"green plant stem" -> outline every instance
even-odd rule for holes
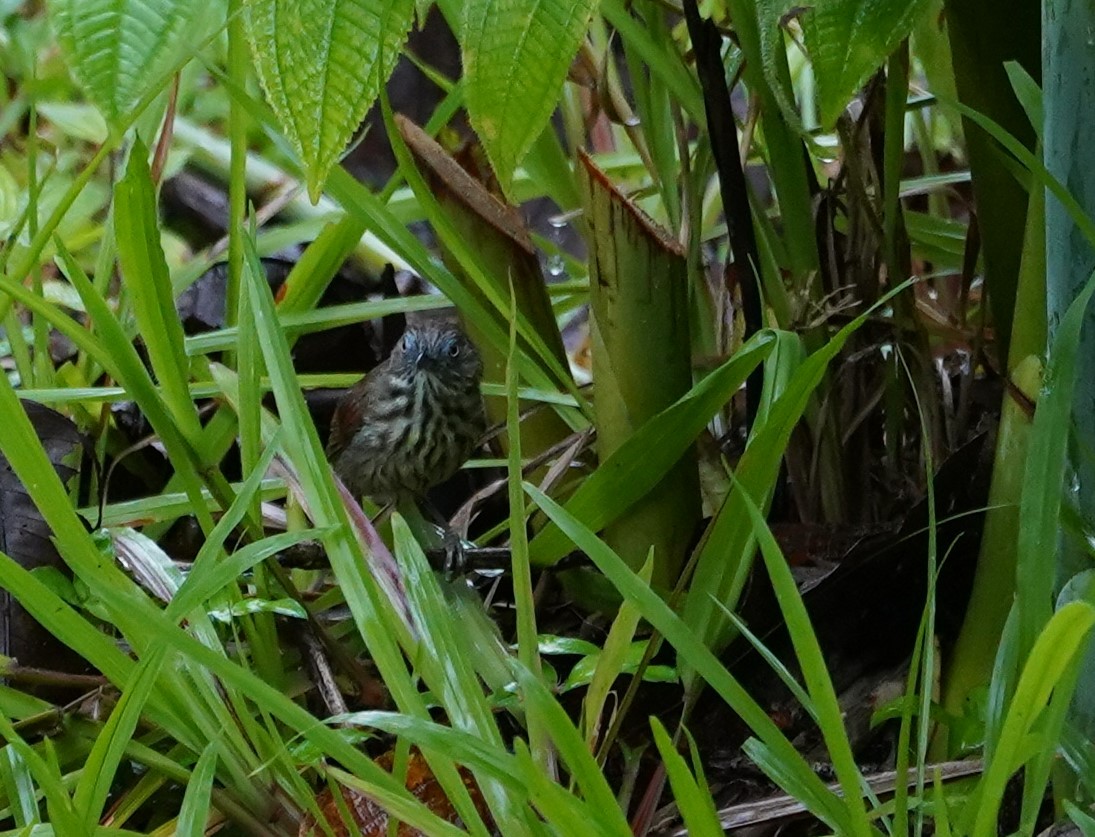
[[[28,179],[27,186],[28,205],[27,228],[32,239],[38,231],[38,199],[41,184],[38,179],[38,114],[36,102],[37,98],[37,56],[30,56],[29,77],[24,83],[24,89],[29,91],[28,104],[27,166]],[[52,386],[53,368],[49,348],[49,325],[42,317],[32,316],[34,351],[29,377],[24,378],[24,385]],[[36,294],[42,295],[42,276],[40,266],[35,266],[32,275],[32,288]]]
[[[517,345],[516,315],[518,302],[511,279],[510,290],[511,299],[509,347],[505,376],[507,393],[506,428],[509,441],[508,460],[508,494],[510,511],[509,522],[514,595],[517,614],[516,624],[517,628],[518,659],[537,679],[542,676],[535,616],[535,604],[530,565],[524,494],[522,483],[520,404],[517,396],[519,377],[516,361]],[[530,712],[527,717],[530,748],[533,757],[546,775],[555,775],[550,737],[538,713]]]
[[[995,121],[1030,149],[1034,147],[1035,135],[1028,118],[1013,93],[1003,66],[1005,61],[1017,59],[1035,79],[1039,78],[1040,31],[1038,2],[1010,3],[1006,14],[995,0],[944,0],[957,94],[962,103]],[[966,115],[963,122],[982,243],[985,279],[994,320],[996,341],[1002,358],[1007,356],[1015,298],[1015,284],[1021,256],[1027,196],[988,134]],[[1086,30],[1067,28],[1074,33]]]
[[[229,97],[229,123],[230,155],[229,170],[228,277],[226,295],[225,324],[230,327],[238,322],[243,256],[243,226],[247,200],[246,179],[248,113],[236,97]],[[244,33],[243,0],[230,0],[228,31],[228,74],[232,82],[242,89],[246,87],[250,66],[249,55]],[[229,353],[225,362],[231,368],[233,353]]]
[[[1016,512],[1021,502],[1030,432],[1031,418],[1028,405],[1022,403],[1010,386],[1004,388],[987,511],[974,583],[963,624],[944,678],[943,706],[951,715],[962,715],[969,692],[990,682],[993,674],[993,661],[1015,596],[1019,518]],[[1010,382],[1033,404],[1042,386],[1042,353],[1046,342],[1045,287],[1045,193],[1041,188],[1032,190],[1028,212],[1026,240],[1018,285],[1008,370]],[[940,759],[953,747],[942,733],[937,739],[934,755]]]

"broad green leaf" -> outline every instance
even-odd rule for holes
[[[99,110],[89,104],[65,102],[37,102],[37,112],[70,137],[98,144],[104,142],[108,135],[108,127]]]
[[[462,41],[467,106],[472,124],[482,141],[503,190],[510,192],[515,170],[547,124],[554,109],[566,74],[597,6],[597,0],[468,0],[464,6]]]
[[[862,85],[882,64],[890,53],[908,34],[931,4],[926,0],[829,0],[815,5],[802,17],[805,40],[813,65],[817,84],[819,115],[822,126],[832,126],[844,107]]]
[[[323,0],[248,0],[247,29],[260,82],[278,121],[302,161],[312,202],[317,202],[329,171],[340,156],[396,64],[414,18],[415,0],[346,0],[332,4]]]
[[[59,43],[73,73],[110,124],[120,131],[130,120],[131,112],[139,100],[160,82],[187,50],[196,46],[223,16],[224,4],[216,2],[195,3],[188,0],[49,0],[49,13]]]

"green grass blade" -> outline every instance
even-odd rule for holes
[[[599,7],[600,12],[605,18],[669,89],[674,97],[686,111],[690,119],[700,127],[706,124],[702,94],[698,81],[681,59],[680,53],[670,43],[654,38],[628,10],[627,4],[621,0],[602,0]]]
[[[187,425],[177,423],[169,407],[160,394],[126,333],[106,301],[94,287],[72,256],[58,242],[60,258],[67,276],[80,295],[96,333],[100,335],[103,344],[112,348],[97,354],[96,359],[113,378],[124,386],[138,404],[161,439],[191,501],[199,521],[210,530],[213,524],[202,499],[200,474],[204,469],[193,443],[194,437],[186,435]]]
[[[182,805],[179,811],[176,833],[181,835],[200,834],[204,833],[210,809],[210,797],[217,761],[217,742],[210,742],[199,758],[187,783]]]
[[[689,834],[714,836],[725,834],[720,824],[710,790],[706,785],[700,785],[692,775],[685,760],[677,751],[664,727],[656,717],[651,717],[651,725],[655,743],[661,756],[672,788],[675,801]]]
[[[168,655],[166,647],[161,646],[152,650],[137,666],[86,760],[74,794],[73,802],[78,816],[82,818],[84,830],[90,830],[99,820],[126,747],[134,732]]]
[[[0,737],[7,742],[6,746],[15,750],[24,763],[45,798],[47,806],[47,820],[59,827],[61,833],[79,834],[84,833],[81,821],[64,786],[60,773],[52,759],[44,757],[22,739],[6,717],[0,716]],[[51,750],[47,738],[47,757]]]
[[[788,381],[784,392],[766,413],[760,414],[745,452],[736,471],[737,483],[708,527],[698,551],[695,575],[683,609],[684,620],[713,648],[721,647],[729,637],[727,622],[721,615],[717,601],[731,609],[735,607],[751,567],[754,537],[746,504],[745,493],[762,509],[767,507],[790,434],[801,418],[814,391],[822,381],[829,363],[836,357],[848,339],[876,309],[910,287],[910,280],[888,292],[886,296],[843,328],[797,367]],[[688,680],[688,671],[681,674]]]
[[[575,782],[594,817],[589,826],[602,829],[597,833],[610,834],[629,834],[627,824],[604,774],[587,747],[581,735],[564,710],[541,679],[515,661],[513,665],[519,690],[531,712],[537,714],[550,734],[562,761],[567,765],[573,782]],[[540,777],[551,778],[549,774],[540,769]]]
[[[856,763],[844,724],[843,714],[816,635],[790,569],[759,508],[748,495],[742,493],[746,506],[774,592],[786,625],[816,713],[816,718],[843,792],[843,799],[849,813],[853,834],[870,837],[871,829],[862,795],[863,778]]]
[[[844,805],[820,780],[767,714],[732,676],[687,624],[574,515],[533,486],[526,484],[525,489],[540,507],[615,586],[625,600],[634,602],[644,616],[677,650],[681,665],[690,665],[768,746],[785,770],[803,791],[802,799],[811,812],[842,833],[854,833]]]
[[[591,529],[599,530],[648,492],[680,458],[711,418],[741,386],[752,371],[771,351],[780,338],[778,334],[765,331],[754,336],[731,358],[695,386],[671,406],[652,418],[600,465],[594,473],[584,480],[566,504],[567,510]],[[569,540],[556,526],[548,525],[530,543],[531,559],[538,566],[550,565],[565,555],[571,546]]]
[[[41,822],[38,804],[38,794],[34,784],[33,774],[17,749],[11,746],[5,746],[0,757],[0,777],[7,795],[8,809],[13,816],[16,825],[21,828]]]
[[[1054,614],[1036,640],[1025,665],[1006,716],[992,760],[987,766],[979,788],[972,832],[975,837],[989,837],[996,834],[998,810],[1010,777],[1030,755],[1028,737],[1035,722],[1042,714],[1054,690],[1062,688],[1062,681],[1071,676],[1071,683],[1075,685],[1075,671],[1095,621],[1095,608],[1085,602],[1075,601],[1066,605]]]
[[[1083,290],[1070,305],[1056,331],[1044,379],[1043,391],[1033,420],[1021,503],[1016,591],[1019,614],[1019,629],[1021,649],[1029,650],[1051,613],[1062,492],[1064,485],[1074,386],[1078,371],[1080,333],[1095,286],[1094,272]]]
[[[126,289],[133,302],[136,319],[158,381],[164,389],[164,400],[173,418],[186,435],[193,437],[197,433],[198,419],[186,385],[190,377],[184,349],[182,325],[176,313],[170,278],[160,242],[160,234],[156,210],[156,195],[149,168],[147,148],[138,139],[134,144],[125,175],[115,188],[114,221],[119,260]]]
[[[454,612],[405,520],[396,514],[393,519],[393,534],[400,565],[404,571],[409,604],[414,622],[419,628],[418,644],[413,657],[419,674],[446,710],[450,723],[456,728],[473,734],[487,744],[503,747],[503,739],[476,675],[476,647],[464,640],[472,638],[471,631],[465,633],[453,619]],[[480,834],[486,834],[486,830],[447,754],[441,761],[427,750],[426,755],[441,784],[470,827]],[[483,776],[480,785],[499,822],[519,819],[521,815],[503,789]],[[495,642],[495,654],[504,653],[500,642]],[[479,649],[479,653],[490,653],[490,649]]]

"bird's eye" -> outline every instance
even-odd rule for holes
[[[460,347],[458,343],[454,342],[448,346],[447,352],[449,356],[455,358],[459,356],[460,352]]]
[[[413,336],[409,333],[405,333],[401,341],[401,346],[403,351],[407,352],[411,351],[414,341]]]

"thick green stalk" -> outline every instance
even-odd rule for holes
[[[1087,0],[1046,0],[1044,7],[1044,158],[1048,171],[1064,183],[1089,216],[1095,215],[1095,146],[1090,141],[1095,115],[1095,41],[1078,33],[1095,32],[1095,7]],[[1050,345],[1068,306],[1077,298],[1095,267],[1095,248],[1078,230],[1062,204],[1052,194],[1046,197],[1046,260],[1048,323]],[[1080,337],[1077,374],[1072,399],[1069,463],[1071,473],[1064,478],[1075,487],[1072,499],[1090,529],[1095,490],[1095,365],[1089,361],[1095,354],[1095,314],[1089,309],[1084,317]],[[1088,652],[1072,712],[1074,721],[1089,736],[1095,728],[1095,656]],[[1055,586],[1057,590],[1076,574],[1090,566],[1086,545],[1065,538],[1058,553]]]
[[[957,91],[961,102],[991,118],[1033,150],[1035,138],[1030,122],[1015,96],[1003,66],[1005,61],[1018,60],[1033,77],[1039,78],[1039,4],[1034,0],[1021,0],[1008,4],[1005,14],[996,0],[946,0],[945,9]],[[1027,199],[1026,191],[1016,180],[1002,155],[986,132],[966,118],[963,120],[982,244],[986,280],[1000,359],[1007,358],[1023,238]],[[1047,3],[1047,14],[1055,3]]]
[[[953,715],[962,715],[970,691],[988,685],[993,673],[993,662],[1015,595],[1019,517],[1017,512],[1022,496],[1031,422],[1030,405],[1021,403],[1022,397],[1035,401],[1042,384],[1042,365],[1039,359],[1045,347],[1045,197],[1039,189],[1031,194],[1027,234],[1017,292],[1015,325],[1010,348],[1009,376],[1019,393],[1005,388],[995,447],[993,473],[974,585],[960,633],[948,663],[944,680],[943,707]],[[936,756],[941,759],[947,756],[947,743],[943,738],[936,740]]]
[[[603,462],[649,420],[686,392],[691,385],[690,344],[688,331],[686,258],[678,245],[657,228],[617,191],[586,155],[581,156],[581,170],[590,233],[591,325],[598,452]],[[679,574],[701,512],[698,476],[694,455],[688,452],[650,492],[606,529],[605,540],[634,570],[642,566],[650,550],[654,549],[653,587],[664,590],[672,588]]]

